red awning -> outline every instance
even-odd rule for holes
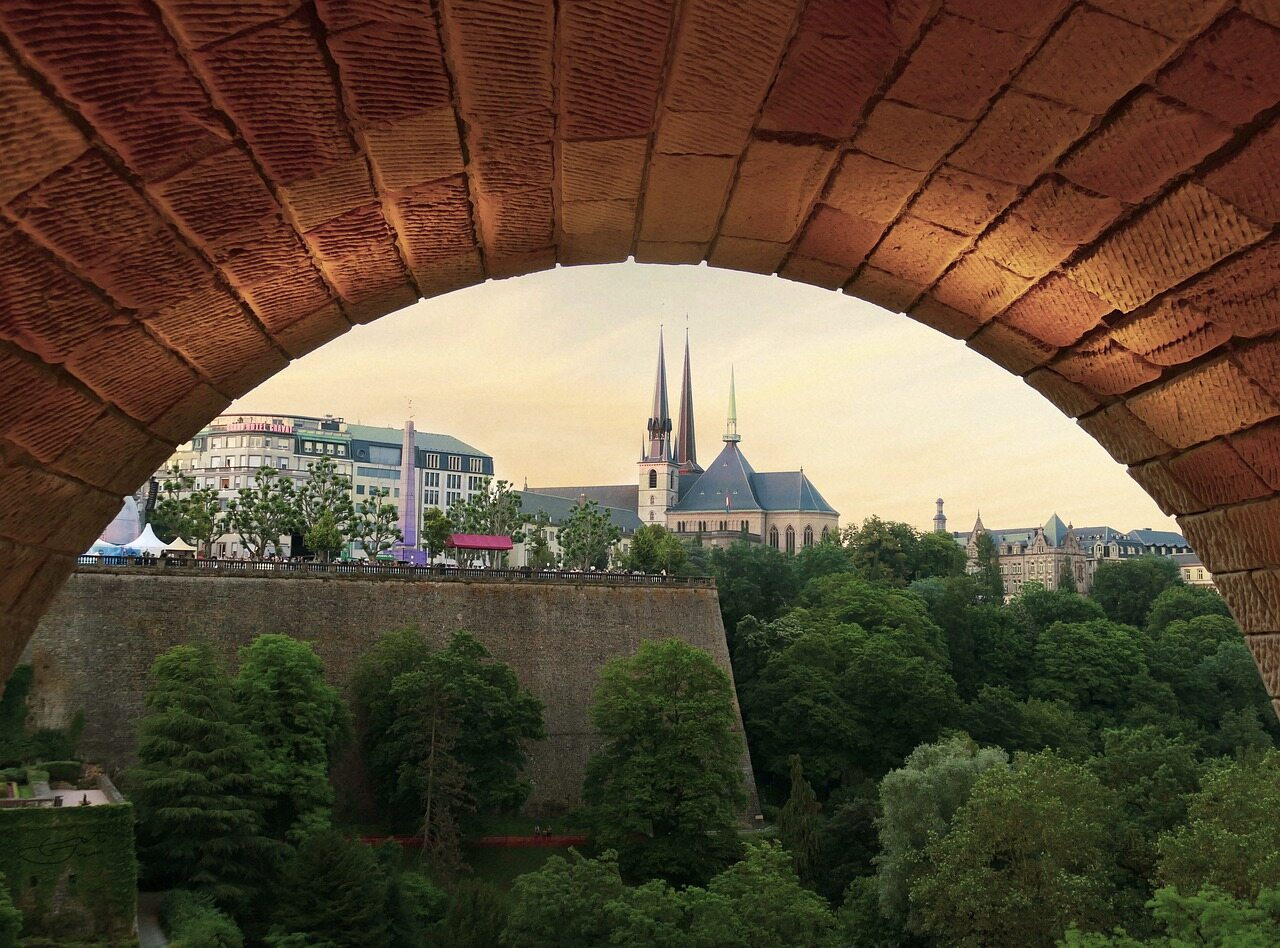
[[[453,548],[486,551],[503,551],[513,549],[513,542],[509,536],[501,535],[452,534],[448,545]]]

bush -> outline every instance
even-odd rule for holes
[[[212,900],[208,895],[179,890],[169,895],[162,904],[160,914],[162,924],[170,938],[170,948],[243,948],[243,936],[233,920],[216,908]]]
[[[51,780],[73,782],[79,780],[83,767],[82,762],[74,760],[56,760],[42,762],[38,765],[48,773]]]
[[[26,769],[27,783],[48,782],[50,778],[49,772],[41,767],[29,767]]]

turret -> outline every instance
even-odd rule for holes
[[[944,499],[939,497],[936,501],[936,513],[933,521],[934,525],[934,532],[943,533],[947,533],[947,524],[946,517],[944,513]]]

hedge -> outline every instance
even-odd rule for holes
[[[160,913],[162,923],[170,939],[170,948],[243,948],[243,937],[234,921],[218,909],[208,895],[179,890],[170,894],[163,902]]]

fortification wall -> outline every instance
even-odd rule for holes
[[[599,669],[610,659],[633,654],[642,641],[676,637],[711,653],[726,673],[732,674],[715,589],[469,581],[433,582],[327,576],[173,575],[144,570],[80,570],[70,578],[39,625],[23,660],[33,664],[32,713],[37,726],[62,727],[80,710],[86,715],[81,747],[86,758],[117,767],[129,764],[135,751],[134,725],[142,713],[149,669],[157,656],[177,643],[207,640],[233,670],[237,651],[262,632],[284,633],[313,644],[333,683],[344,690],[357,661],[386,629],[413,627],[437,645],[458,629],[472,631],[497,658],[511,665],[524,685],[544,703],[548,739],[532,745],[528,774],[534,788],[527,809],[533,815],[553,812],[577,805],[587,759],[599,743],[589,724],[588,709]],[[743,768],[754,801],[749,761],[744,754]]]

